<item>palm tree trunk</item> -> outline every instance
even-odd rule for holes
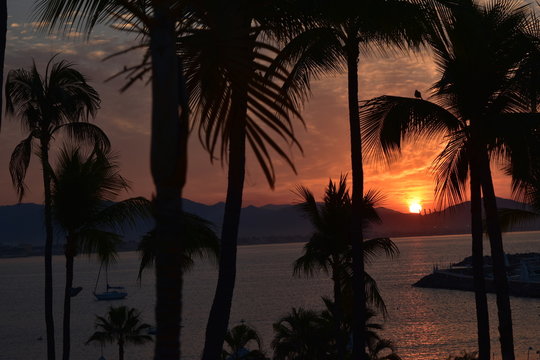
[[[343,337],[342,329],[344,320],[343,311],[343,307],[341,283],[341,274],[336,265],[332,265],[332,272],[334,299],[334,305],[335,321],[336,325],[335,330],[337,353],[337,360],[343,360],[345,356],[346,347],[346,343],[347,339]]]
[[[515,360],[513,338],[513,333],[511,311],[509,296],[508,283],[506,272],[505,257],[500,226],[498,220],[496,200],[491,174],[487,151],[484,147],[480,153],[480,172],[485,211],[486,215],[487,228],[490,240],[492,261],[498,311],[499,329],[502,359],[505,360]]]
[[[237,241],[242,202],[245,171],[245,153],[247,102],[247,83],[242,86],[240,84],[237,89],[233,89],[231,118],[232,122],[230,130],[229,151],[228,185],[221,237],[219,272],[217,286],[206,329],[205,343],[202,360],[215,360],[220,358],[229,321],[236,275]]]
[[[52,274],[52,256],[53,234],[52,222],[51,199],[51,183],[50,168],[48,159],[49,139],[44,133],[40,140],[40,150],[45,197],[44,208],[44,218],[46,234],[44,254],[45,268],[45,314],[47,341],[47,360],[55,360],[54,318],[53,317],[53,290],[52,285],[53,281]]]
[[[180,338],[183,274],[181,265],[182,251],[182,191],[185,183],[187,162],[187,108],[182,107],[182,117],[179,113],[179,93],[178,84],[181,77],[176,54],[176,38],[174,17],[169,8],[169,0],[152,0],[154,15],[150,28],[150,48],[152,59],[152,124],[151,147],[151,171],[156,190],[154,202],[156,222],[156,240],[159,245],[156,254],[156,306],[155,310],[157,331],[154,358],[161,360],[179,360],[181,355]]]
[[[0,5],[0,84],[3,84],[3,80],[5,53],[6,46],[7,24],[7,0],[1,0]],[[1,124],[3,110],[2,104],[3,96],[3,87],[4,86],[0,85],[0,126]]]
[[[490,347],[489,319],[487,299],[485,285],[485,281],[483,257],[483,232],[482,215],[481,192],[481,186],[478,175],[478,162],[473,160],[471,164],[470,189],[471,187],[471,222],[473,279],[474,283],[477,325],[477,329],[479,356],[479,360],[489,360],[491,352]],[[476,153],[473,149],[472,154]]]
[[[118,341],[119,351],[119,360],[124,360],[124,342],[121,340]]]
[[[75,248],[74,240],[72,236],[68,235],[66,242],[65,254],[66,262],[66,277],[64,299],[63,331],[63,360],[69,360],[70,356],[70,317],[71,295],[71,290],[73,286],[74,258],[75,252]]]
[[[356,360],[358,359],[367,360],[368,356],[366,352],[366,341],[364,333],[366,318],[366,301],[364,271],[363,244],[362,217],[362,204],[364,180],[362,158],[362,147],[359,110],[358,105],[358,63],[359,55],[358,42],[355,40],[350,40],[346,47],[347,55],[348,77],[348,94],[349,116],[351,150],[352,172],[352,220],[350,226],[350,236],[352,244],[353,293],[354,301],[353,320],[352,324],[353,336],[353,346],[352,359]]]

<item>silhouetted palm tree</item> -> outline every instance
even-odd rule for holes
[[[193,108],[200,117],[199,134],[212,159],[217,152],[223,161],[228,161],[228,186],[221,238],[220,266],[217,286],[207,326],[203,360],[214,360],[219,356],[227,329],[235,282],[237,242],[245,173],[246,146],[250,147],[260,165],[269,184],[272,188],[276,179],[272,159],[273,152],[295,169],[285,148],[290,144],[297,144],[291,122],[295,116],[299,118],[299,108],[307,92],[306,83],[294,79],[298,75],[284,67],[274,67],[271,63],[280,51],[276,44],[287,25],[283,9],[287,2],[207,1],[194,6],[192,17],[198,20],[179,37],[179,54],[184,60],[187,88]]]
[[[325,327],[325,323],[318,312],[301,308],[292,308],[291,312],[283,317],[273,325],[274,333],[274,338],[271,345],[274,351],[274,360],[310,360],[326,359],[327,354],[331,352],[332,345],[330,342],[333,338],[333,328]]]
[[[129,308],[124,305],[119,307],[110,307],[105,318],[96,315],[95,328],[100,330],[93,333],[91,337],[87,340],[86,344],[96,342],[102,345],[116,342],[119,349],[119,360],[124,360],[124,347],[129,344],[138,345],[153,341],[151,337],[147,335],[147,331],[150,325],[141,322],[141,315],[139,311],[134,308]]]
[[[290,313],[286,315],[273,325],[275,334],[271,345],[274,350],[274,360],[328,359],[334,359],[340,356],[350,358],[353,345],[353,340],[351,332],[351,316],[343,323],[340,330],[344,339],[349,339],[345,353],[341,353],[337,348],[335,333],[336,323],[340,320],[336,318],[335,305],[330,299],[322,298],[327,309],[320,312],[298,308],[293,308]],[[391,341],[379,337],[378,331],[383,329],[382,325],[370,321],[376,316],[375,312],[368,308],[366,314],[366,324],[363,335],[366,340],[366,352],[371,359],[398,359]]]
[[[255,329],[243,323],[234,327],[228,331],[225,337],[225,342],[226,346],[222,353],[222,360],[264,360],[266,359],[264,355],[261,351],[261,340]],[[252,350],[249,350],[250,344],[255,344],[257,348]]]
[[[12,154],[9,167],[13,183],[19,195],[19,201],[24,197],[26,186],[24,182],[31,156],[33,147],[37,146],[36,153],[39,154],[42,170],[45,200],[44,214],[46,234],[45,245],[45,314],[47,334],[47,353],[49,359],[54,359],[54,324],[52,310],[52,255],[53,233],[51,211],[51,180],[49,160],[49,152],[50,142],[58,135],[63,133],[75,140],[106,148],[110,145],[105,134],[97,127],[87,122],[89,118],[95,115],[100,102],[98,93],[86,81],[84,76],[64,60],[52,64],[52,58],[48,63],[44,76],[40,75],[34,63],[30,69],[11,70],[8,74],[5,87],[6,103],[6,111],[21,120],[22,128],[29,133],[27,137],[16,146]],[[34,140],[39,143],[34,146]]]
[[[355,300],[356,347],[354,353],[354,359],[366,358],[367,354],[363,352],[365,341],[362,337],[362,332],[365,315],[365,286],[363,277],[364,265],[362,254],[363,233],[362,228],[362,201],[364,194],[364,177],[362,160],[361,121],[358,109],[358,63],[361,55],[384,54],[390,46],[400,50],[419,45],[426,35],[423,10],[417,1],[395,0],[384,1],[369,0],[365,1],[343,1],[338,4],[332,1],[321,1],[314,6],[313,2],[301,2],[307,13],[313,15],[315,26],[307,26],[308,30],[297,37],[290,48],[292,53],[309,45],[315,54],[314,58],[326,62],[334,61],[333,71],[339,68],[335,63],[345,64],[347,70],[349,121],[352,179],[352,216],[355,220],[350,223],[350,235],[353,240],[353,272],[356,279],[353,283]],[[287,59],[291,54],[283,53],[282,58]]]
[[[333,288],[336,320],[336,337],[343,332],[340,331],[344,321],[344,303],[351,304],[351,300],[344,302],[343,295],[351,295],[351,276],[352,260],[351,249],[352,245],[349,235],[350,222],[352,221],[352,206],[346,182],[346,177],[342,176],[337,186],[331,179],[325,191],[323,205],[319,206],[310,190],[304,187],[299,187],[296,192],[300,197],[299,207],[311,222],[316,231],[305,246],[303,255],[294,262],[294,271],[296,275],[303,273],[310,276],[321,270],[330,275],[334,284]],[[384,253],[388,256],[392,257],[398,254],[397,246],[388,238],[376,238],[363,241],[364,261],[369,261],[379,253]],[[364,226],[371,222],[377,222],[381,221],[373,206],[381,197],[377,192],[369,191],[363,199]],[[384,303],[374,280],[366,273],[366,293],[368,302],[376,306],[385,314],[386,310]],[[343,358],[346,344],[346,338],[336,338],[339,353],[337,358]]]
[[[115,23],[124,29],[135,24],[135,28],[142,31],[141,44],[135,48],[145,47],[149,44],[149,50],[143,59],[152,61],[149,67],[152,87],[151,164],[151,172],[156,189],[154,201],[155,205],[157,240],[160,244],[156,257],[156,325],[157,329],[155,353],[156,358],[176,360],[180,358],[180,334],[183,274],[178,259],[182,257],[182,193],[187,174],[188,100],[184,92],[181,62],[176,53],[176,27],[183,19],[185,2],[173,0],[132,1],[128,0],[37,0],[36,6],[38,17],[44,28],[51,30],[59,28],[65,31],[75,28],[90,33],[96,23]]]
[[[52,198],[53,218],[66,232],[65,254],[66,260],[66,276],[64,300],[63,339],[63,359],[68,360],[70,356],[70,315],[74,265],[74,258],[78,253],[97,254],[101,262],[107,265],[116,259],[116,248],[123,237],[116,232],[135,225],[138,218],[150,217],[150,202],[144,198],[138,197],[111,204],[120,192],[129,189],[127,181],[119,175],[118,166],[108,151],[104,153],[97,149],[87,156],[82,153],[79,148],[64,148],[60,154],[56,170],[52,174]]]
[[[217,263],[219,256],[219,240],[214,231],[210,222],[194,214],[184,212],[183,217],[185,234],[183,238],[184,242],[183,256],[181,261],[184,272],[189,271],[194,264],[194,258],[197,257],[202,259],[206,258],[213,260]],[[140,253],[141,260],[138,277],[141,278],[143,270],[154,263],[158,244],[155,238],[155,231],[153,230],[142,237],[141,241],[137,249]]]
[[[484,5],[468,1],[447,1],[448,8],[440,7],[433,24],[434,30],[430,43],[442,78],[433,85],[433,103],[418,99],[383,96],[369,101],[365,109],[366,121],[365,133],[368,146],[382,151],[389,156],[401,147],[402,139],[416,135],[428,138],[436,133],[450,133],[450,141],[438,159],[437,170],[438,193],[443,194],[451,203],[462,199],[470,168],[472,213],[473,249],[479,330],[480,358],[489,359],[489,333],[486,301],[482,291],[481,258],[482,251],[481,196],[482,192],[486,211],[487,229],[490,238],[497,295],[501,349],[504,359],[514,359],[511,313],[504,262],[504,254],[501,234],[496,212],[495,196],[491,176],[489,158],[492,152],[504,157],[510,137],[505,134],[515,134],[518,128],[527,128],[529,122],[522,123],[533,115],[519,114],[528,111],[528,104],[518,85],[520,80],[515,74],[530,47],[530,40],[524,30],[528,23],[526,8],[513,1],[494,1]]]

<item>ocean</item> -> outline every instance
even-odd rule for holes
[[[399,355],[406,360],[443,360],[450,355],[475,349],[475,330],[474,293],[448,290],[415,288],[410,285],[430,272],[435,264],[444,267],[470,254],[470,235],[464,235],[393,238],[400,250],[399,257],[392,260],[380,258],[366,268],[377,281],[388,308],[389,316],[386,320],[378,318],[385,328],[381,335],[396,342]],[[238,273],[231,317],[231,326],[244,321],[257,329],[263,340],[263,349],[271,354],[272,324],[294,307],[323,309],[322,296],[332,296],[332,283],[324,273],[314,278],[292,278],[292,262],[301,254],[303,243],[240,246],[238,252]],[[27,258],[0,259],[0,360],[44,359],[46,355],[45,327],[43,309],[43,260],[40,256]],[[154,278],[151,270],[144,273],[141,283],[137,282],[138,254],[134,252],[121,253],[118,263],[109,270],[110,285],[124,285],[129,295],[125,300],[109,302],[97,302],[92,295],[100,264],[85,256],[76,257],[74,286],[83,286],[83,291],[72,300],[72,360],[96,360],[102,355],[99,345],[83,345],[92,333],[95,315],[104,315],[109,306],[127,305],[142,310],[143,321],[153,324]],[[217,276],[217,266],[205,261],[197,261],[197,265],[185,277],[182,340],[182,359],[198,359],[202,349],[207,318],[213,297]],[[530,346],[530,360],[540,358],[536,351],[540,349],[540,299],[516,298],[511,298],[517,359],[525,360]],[[54,256],[54,294],[57,358],[61,353],[61,332],[64,277],[64,260],[62,256]],[[505,249],[507,253],[540,252],[540,232],[505,233]],[[492,346],[495,359],[500,359],[498,341],[495,296],[488,293]],[[126,360],[152,359],[153,344],[139,346],[127,345]],[[113,344],[102,349],[106,360],[117,359],[117,347]],[[486,254],[490,248],[486,241]]]

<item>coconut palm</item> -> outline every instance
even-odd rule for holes
[[[51,210],[51,178],[49,160],[49,146],[54,137],[63,133],[75,140],[104,148],[109,147],[109,142],[105,134],[97,127],[87,122],[96,112],[99,107],[99,95],[87,82],[85,77],[66,61],[59,61],[53,64],[51,59],[48,64],[44,76],[39,73],[35,64],[29,69],[11,70],[8,74],[5,87],[7,113],[21,120],[23,128],[29,135],[16,146],[12,154],[9,167],[13,183],[21,201],[25,194],[26,186],[24,182],[34,145],[41,161],[45,199],[44,204],[46,237],[45,242],[45,314],[47,334],[47,352],[49,360],[54,358],[54,324],[52,312],[52,254],[53,234]]]
[[[265,360],[266,358],[261,351],[261,340],[255,329],[243,323],[234,327],[227,332],[225,339],[226,346],[223,350],[222,355],[222,360]],[[256,345],[256,349],[252,350],[249,350],[249,344]]]
[[[320,312],[298,308],[293,308],[290,313],[286,315],[273,325],[275,334],[271,345],[274,350],[274,359],[279,360],[324,359],[333,359],[341,356],[350,357],[352,347],[351,316],[343,323],[340,330],[346,339],[350,339],[346,353],[342,354],[338,351],[335,335],[336,324],[340,321],[336,316],[335,305],[330,299],[323,298],[326,309]],[[392,342],[381,338],[377,332],[383,329],[382,325],[371,321],[376,315],[374,311],[368,308],[366,314],[366,325],[363,336],[366,340],[367,346],[365,350],[372,359],[397,359]]]
[[[504,264],[504,254],[501,234],[496,214],[496,205],[489,160],[491,153],[506,157],[509,143],[517,144],[507,134],[516,134],[518,129],[531,129],[529,120],[535,116],[520,114],[528,111],[528,102],[520,91],[524,86],[518,86],[520,78],[516,74],[530,47],[528,36],[524,30],[528,23],[526,7],[514,1],[494,1],[482,6],[473,1],[447,1],[447,7],[439,7],[430,42],[441,77],[433,86],[432,102],[417,99],[383,96],[368,102],[365,108],[366,122],[365,130],[366,142],[369,147],[390,156],[401,147],[402,138],[418,135],[428,138],[436,133],[449,134],[449,143],[437,160],[436,169],[438,173],[436,193],[444,195],[444,199],[453,202],[461,200],[465,191],[470,168],[471,201],[472,205],[473,253],[475,260],[475,282],[477,298],[477,313],[479,324],[479,338],[480,358],[489,359],[489,337],[487,319],[487,304],[481,288],[484,276],[480,274],[482,250],[481,195],[482,193],[494,264],[494,274],[496,287],[501,348],[504,359],[514,359],[512,327],[508,288]]]
[[[333,329],[328,328],[318,312],[301,308],[292,308],[291,312],[280,319],[273,325],[274,333],[274,338],[271,345],[274,351],[274,360],[309,360],[326,359],[327,354],[331,352],[332,344],[331,344]]]
[[[106,317],[96,315],[95,328],[100,330],[93,333],[90,338],[86,341],[86,344],[96,342],[102,345],[116,342],[119,349],[119,360],[124,360],[124,347],[129,344],[140,345],[152,341],[151,337],[147,335],[147,331],[150,325],[142,322],[140,312],[134,308],[129,308],[125,306],[110,307],[107,313]]]
[[[294,262],[294,271],[296,275],[303,274],[311,276],[320,270],[330,275],[334,284],[333,288],[336,320],[336,341],[338,345],[338,358],[343,358],[346,344],[346,338],[339,338],[340,330],[343,325],[344,309],[346,303],[352,308],[351,299],[343,299],[344,295],[351,295],[351,257],[351,240],[349,236],[349,225],[352,220],[351,213],[352,206],[346,182],[346,176],[342,176],[338,185],[330,180],[325,192],[323,205],[319,206],[310,190],[304,187],[299,187],[296,192],[300,197],[299,207],[312,223],[316,231],[305,246],[303,255]],[[376,238],[363,241],[364,262],[371,260],[379,253],[384,253],[388,256],[392,257],[398,254],[397,246],[388,238]],[[370,222],[381,222],[374,208],[375,203],[381,198],[377,192],[371,191],[366,194],[363,201],[364,227]],[[386,315],[386,309],[374,280],[367,273],[365,282],[367,299],[371,304],[376,306]]]
[[[66,32],[73,28],[86,31],[89,35],[96,23],[123,23],[118,27],[125,29],[122,25],[137,23],[135,28],[143,30],[140,47],[150,46],[146,58],[152,61],[150,67],[152,90],[151,172],[155,186],[156,229],[157,241],[161,244],[156,255],[156,325],[157,329],[155,353],[156,358],[165,359],[180,359],[180,331],[182,300],[182,286],[183,280],[182,269],[176,261],[182,256],[182,193],[186,178],[187,166],[188,110],[187,98],[182,91],[183,78],[180,69],[180,60],[176,53],[176,26],[182,19],[184,2],[172,0],[153,0],[146,2],[136,2],[127,0],[36,0],[36,13],[41,24],[49,30],[60,29]]]
[[[66,261],[66,276],[64,300],[63,337],[63,359],[68,360],[70,356],[70,313],[73,282],[74,258],[78,253],[97,254],[101,262],[107,266],[111,262],[116,260],[116,247],[121,242],[122,236],[116,232],[131,226],[135,226],[137,219],[150,216],[150,204],[148,200],[138,197],[111,204],[122,191],[129,189],[128,182],[118,173],[118,166],[113,156],[96,148],[88,157],[78,148],[64,147],[60,154],[56,169],[52,174],[52,198],[53,218],[66,233],[65,253]]]
[[[386,1],[370,0],[368,1],[343,1],[338,4],[331,1],[321,1],[314,7],[312,2],[306,2],[305,11],[313,16],[315,26],[311,26],[294,40],[289,52],[284,52],[281,58],[286,59],[298,49],[302,49],[308,45],[317,53],[317,60],[331,61],[345,65],[347,71],[349,124],[351,153],[352,185],[352,208],[353,218],[358,220],[350,223],[350,235],[353,240],[353,261],[355,308],[356,345],[354,359],[368,356],[363,351],[365,342],[362,338],[362,332],[365,315],[365,286],[363,277],[364,265],[362,254],[363,233],[362,228],[362,201],[364,194],[364,177],[362,161],[361,121],[358,109],[358,64],[360,56],[385,54],[389,46],[401,50],[419,45],[426,34],[423,8],[417,1],[395,0]],[[332,70],[337,70],[335,64]]]
[[[238,228],[242,203],[247,145],[251,148],[270,186],[274,186],[275,174],[272,159],[272,152],[294,168],[286,150],[289,143],[297,145],[292,124],[293,117],[299,118],[299,107],[307,94],[306,83],[294,78],[300,75],[281,66],[273,67],[272,62],[280,51],[276,44],[280,39],[280,33],[286,31],[287,24],[282,11],[287,2],[262,3],[245,1],[224,2],[220,1],[208,1],[194,6],[195,27],[187,28],[179,38],[179,52],[184,61],[184,66],[191,103],[200,121],[199,134],[211,157],[219,153],[222,161],[228,161],[228,186],[221,238],[220,266],[217,286],[207,326],[205,346],[202,359],[213,360],[219,356],[227,329],[235,282]]]
[[[185,236],[184,237],[184,245],[183,256],[181,261],[184,272],[190,270],[194,264],[194,258],[197,257],[202,259],[206,258],[217,262],[219,257],[219,240],[214,231],[210,222],[196,215],[184,211],[183,216]],[[153,230],[142,237],[137,250],[139,251],[141,260],[138,277],[141,278],[143,270],[154,263],[158,244],[155,237],[155,231]]]

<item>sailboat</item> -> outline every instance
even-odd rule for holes
[[[99,270],[97,280],[94,288],[93,293],[97,300],[117,300],[124,299],[128,294],[124,291],[124,287],[120,286],[110,286],[108,280],[108,266],[105,267],[106,281],[106,291],[98,293],[96,291],[99,281],[99,279],[103,265],[102,263]]]

